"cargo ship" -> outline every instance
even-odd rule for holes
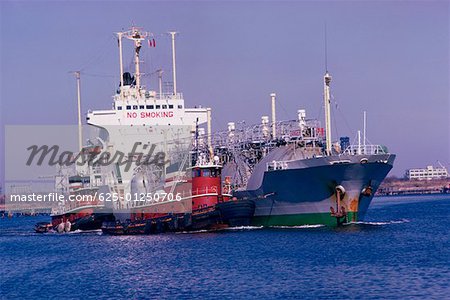
[[[361,132],[358,130],[358,142],[350,145],[348,137],[342,137],[340,142],[333,143],[331,133],[331,109],[330,90],[331,76],[327,70],[323,78],[325,117],[325,128],[320,127],[320,121],[306,118],[306,111],[302,109],[298,110],[297,120],[276,122],[276,93],[271,93],[272,111],[272,123],[267,115],[261,118],[261,124],[239,128],[232,121],[228,125],[228,130],[216,133],[213,137],[214,151],[224,163],[224,176],[231,176],[233,180],[233,196],[240,200],[254,200],[256,207],[251,224],[261,226],[295,226],[321,224],[331,226],[336,226],[345,223],[362,221],[376,191],[393,166],[395,155],[388,152],[385,146],[368,144],[365,134],[365,112],[364,116],[364,136],[361,142]]]
[[[231,224],[249,224],[254,211],[254,204],[252,200],[246,202],[236,201],[230,195],[223,192],[225,184],[221,175],[222,165],[212,151],[211,140],[211,109],[199,106],[192,108],[186,107],[183,96],[177,89],[175,53],[175,40],[176,32],[170,32],[172,47],[172,83],[169,90],[163,91],[162,72],[158,72],[158,81],[159,91],[147,90],[142,83],[141,61],[140,56],[143,45],[155,46],[153,34],[133,26],[130,30],[118,33],[120,79],[119,88],[113,97],[113,109],[89,111],[87,115],[87,123],[98,130],[98,135],[104,143],[101,151],[109,153],[113,157],[120,157],[123,161],[113,161],[111,170],[102,175],[109,177],[107,194],[113,201],[103,204],[114,215],[114,220],[105,221],[102,227],[103,233],[116,234],[144,234],[173,231],[212,229],[225,227]],[[132,41],[134,73],[124,71],[122,52],[122,40]]]
[[[325,129],[318,120],[306,118],[306,110],[299,109],[296,120],[276,121],[276,93],[271,94],[272,120],[267,116],[261,117],[261,124],[241,128],[232,122],[228,123],[228,130],[213,133],[211,129],[211,109],[199,106],[187,108],[182,94],[177,90],[175,52],[175,32],[170,32],[172,44],[172,82],[169,90],[163,91],[162,72],[158,70],[159,91],[147,90],[141,82],[141,68],[140,52],[146,40],[151,47],[155,45],[153,35],[134,26],[128,31],[117,33],[119,49],[120,83],[114,96],[112,109],[89,111],[86,118],[89,125],[98,130],[100,151],[125,160],[111,164],[109,170],[100,172],[100,185],[113,200],[92,211],[83,208],[83,218],[92,220],[92,216],[109,214],[101,227],[105,234],[145,234],[172,231],[214,229],[230,226],[252,225],[261,226],[295,226],[319,224],[334,226],[363,220],[375,192],[392,167],[395,157],[384,146],[368,144],[364,133],[362,141],[358,131],[358,143],[351,145],[345,136],[339,142],[332,142],[331,127],[331,104],[330,93],[331,75],[326,70],[323,80],[324,89]],[[133,43],[134,73],[124,71],[122,59],[122,42],[124,38]],[[88,183],[87,190],[98,188]]]

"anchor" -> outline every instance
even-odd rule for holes
[[[361,191],[361,195],[369,197],[372,196],[373,192],[373,187],[372,189],[371,181],[370,181],[367,186],[362,189]]]
[[[341,207],[341,199],[345,194],[345,189],[342,185],[338,185],[335,187],[336,199],[336,211],[331,205],[330,210],[331,216],[336,218],[338,226],[342,224],[346,221],[347,213],[345,207],[342,205]]]

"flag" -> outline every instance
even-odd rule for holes
[[[156,47],[156,44],[155,39],[149,39],[148,42],[148,46],[151,47]]]

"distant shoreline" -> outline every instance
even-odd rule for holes
[[[398,196],[425,195],[429,195],[450,194],[450,178],[431,180],[411,180],[391,178],[386,178],[382,183],[378,189],[376,196]]]
[[[377,194],[374,196],[374,200],[376,198],[404,198],[414,196],[436,196],[449,196],[450,198],[450,193],[423,193],[421,194],[397,194],[393,195]]]

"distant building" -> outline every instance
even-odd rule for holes
[[[448,177],[448,172],[446,168],[442,166],[442,167],[435,168],[432,166],[428,166],[425,168],[420,168],[410,169],[406,171],[406,177],[410,180],[428,180],[446,178]]]

